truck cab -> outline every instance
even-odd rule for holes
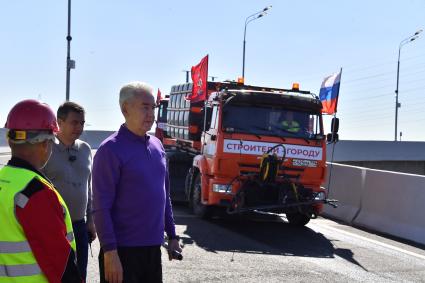
[[[254,211],[285,213],[289,222],[295,225],[304,225],[321,212],[323,204],[326,200],[326,191],[320,186],[324,180],[326,167],[325,137],[323,128],[320,99],[308,92],[295,89],[282,89],[258,87],[232,83],[215,83],[209,86],[208,100],[199,105],[191,106],[189,101],[184,102],[189,113],[188,118],[193,111],[198,116],[193,125],[187,122],[187,129],[199,135],[197,140],[175,135],[176,149],[181,153],[185,151],[188,158],[186,162],[185,195],[197,216],[209,217],[215,208],[224,208],[228,214],[236,214]],[[170,129],[176,126],[168,124]],[[191,107],[201,109],[195,111]],[[174,98],[171,93],[170,100]],[[170,168],[174,165],[171,161]]]
[[[164,142],[164,137],[166,138],[170,138],[166,131],[167,119],[167,115],[168,101],[169,103],[168,96],[166,99],[162,99],[157,106],[156,121],[155,136],[163,142]]]

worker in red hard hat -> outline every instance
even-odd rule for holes
[[[5,126],[8,130],[7,135],[8,142],[11,149],[12,157],[8,163],[0,171],[0,281],[13,282],[82,282],[76,263],[76,250],[71,221],[67,207],[65,203],[52,184],[40,171],[49,159],[54,138],[54,133],[58,131],[58,127],[55,115],[48,105],[34,100],[25,100],[16,104],[9,112]]]

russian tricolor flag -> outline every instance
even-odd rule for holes
[[[322,109],[322,113],[333,114],[337,112],[337,107],[340,84],[342,69],[337,73],[326,77],[322,83],[319,95],[323,107]]]

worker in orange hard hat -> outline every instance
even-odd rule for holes
[[[76,263],[75,243],[70,216],[65,203],[52,184],[39,170],[44,166],[50,157],[54,133],[58,131],[58,127],[55,115],[48,105],[34,100],[25,100],[16,104],[9,113],[6,123],[8,141],[12,154],[12,158],[0,171],[0,221],[2,227],[0,231],[0,281],[4,280],[16,282],[82,282]]]

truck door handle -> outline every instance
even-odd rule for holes
[[[216,140],[216,135],[211,135],[211,140],[214,141]]]

